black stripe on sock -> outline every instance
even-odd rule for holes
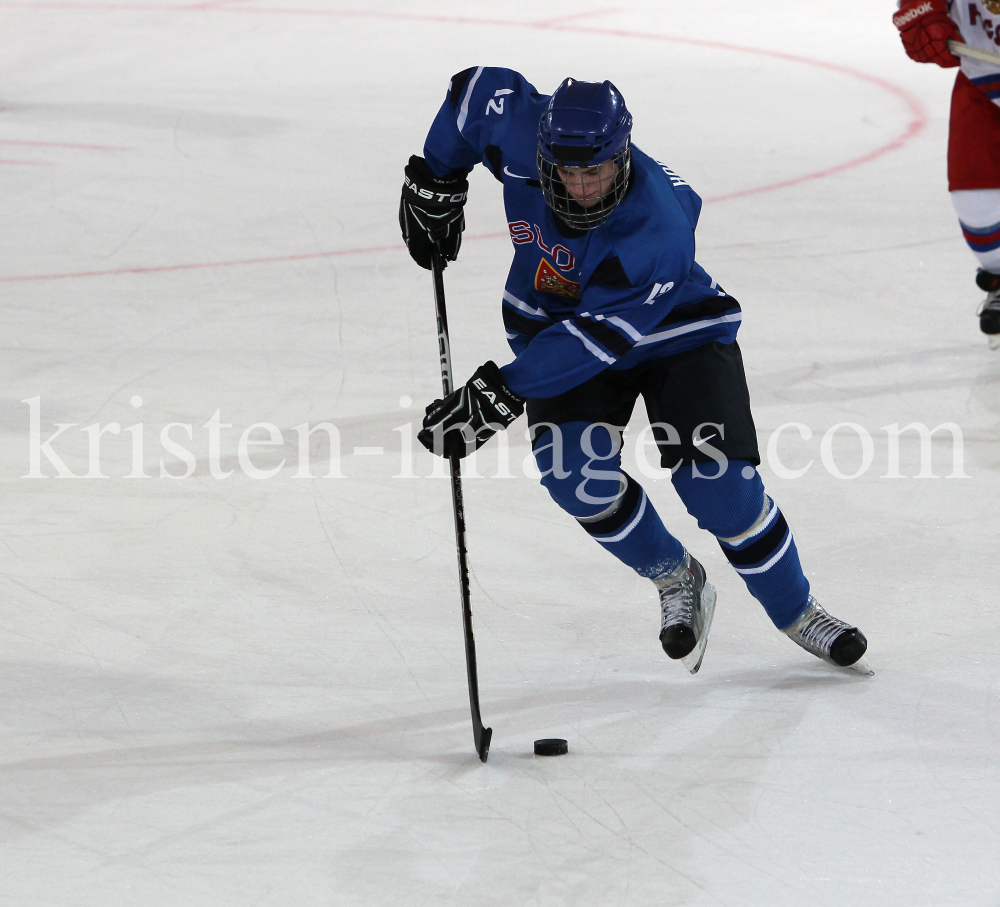
[[[754,565],[764,561],[781,547],[789,528],[783,516],[780,511],[774,524],[763,536],[745,548],[736,550],[726,547],[720,540],[720,546],[730,563],[736,567],[744,567]]]
[[[622,474],[626,480],[626,486],[619,506],[615,512],[609,516],[596,522],[580,523],[591,536],[601,536],[612,535],[625,525],[634,513],[642,494],[642,488],[631,476],[623,472]]]

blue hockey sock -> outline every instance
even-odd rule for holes
[[[673,484],[688,510],[698,521],[700,527],[713,533],[730,563],[743,579],[752,595],[762,604],[773,623],[780,629],[788,628],[801,615],[808,601],[809,584],[802,570],[793,537],[779,508],[765,492],[759,475],[749,462],[729,461],[725,474],[712,478],[700,478],[693,475],[690,467],[679,468],[672,477]]]
[[[615,504],[603,513],[591,518],[577,518],[584,529],[607,550],[642,576],[651,579],[663,573],[672,571],[683,559],[684,549],[681,543],[667,531],[642,487],[627,473],[621,472],[625,484]]]
[[[633,478],[620,469],[620,440],[607,427],[578,421],[555,426],[536,437],[534,451],[542,483],[559,506],[578,520],[583,528],[608,551],[642,576],[651,578],[675,568],[683,558],[684,550],[680,542],[668,532],[642,488]]]

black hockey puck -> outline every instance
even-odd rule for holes
[[[538,756],[554,756],[563,755],[568,752],[568,744],[565,739],[557,738],[547,738],[545,739],[539,739],[534,741],[534,754]]]

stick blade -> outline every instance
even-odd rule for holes
[[[481,734],[477,735],[476,745],[477,753],[481,762],[486,763],[488,758],[491,739],[492,737],[492,728],[482,728]]]

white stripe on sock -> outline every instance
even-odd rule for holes
[[[792,535],[789,529],[785,541],[780,550],[761,566],[750,568],[743,568],[735,567],[736,572],[742,575],[753,575],[765,572],[777,563],[790,546],[792,539]]]
[[[645,492],[643,492],[640,506],[636,515],[624,529],[614,536],[604,537],[593,536],[597,541],[603,544],[607,544],[620,541],[629,535],[644,515],[647,499]]]

